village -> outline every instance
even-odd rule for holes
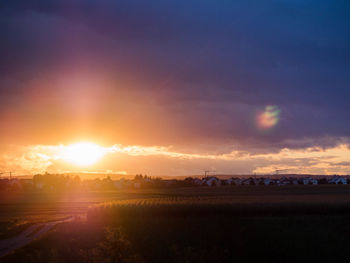
[[[350,180],[349,176],[341,176],[337,175],[329,176],[300,176],[282,175],[278,177],[274,176],[263,176],[259,177],[255,176],[220,178],[221,176],[187,177],[183,179],[169,179],[157,177],[153,177],[141,174],[137,175],[132,179],[127,179],[123,178],[115,180],[108,176],[102,178],[88,179],[83,180],[78,176],[74,176],[58,174],[48,174],[34,175],[32,179],[10,178],[6,178],[0,179],[0,191],[17,191],[21,190],[28,191],[94,191],[126,189],[169,188],[194,187],[200,187],[249,186],[272,186],[301,185],[323,185],[327,184],[340,185],[350,184]]]

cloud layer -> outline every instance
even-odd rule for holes
[[[12,149],[12,155],[3,155],[0,168],[13,171],[18,175],[50,172],[55,173],[78,172],[95,172],[106,173],[123,171],[127,174],[146,173],[156,176],[177,175],[200,175],[207,169],[220,174],[246,174],[250,173],[267,174],[273,174],[277,169],[287,173],[332,174],[350,174],[350,165],[348,161],[350,157],[350,150],[349,145],[342,144],[332,148],[324,149],[318,147],[295,150],[286,148],[274,153],[257,153],[253,154],[246,151],[234,151],[227,153],[217,153],[207,154],[182,152],[174,151],[173,147],[154,146],[150,147],[114,145],[109,147],[100,147],[101,158],[96,164],[82,165],[70,162],[67,153],[71,146],[60,145],[54,146],[41,145],[15,148]]]
[[[2,4],[0,11],[0,28],[2,35],[0,46],[0,145],[55,145],[83,140],[91,140],[103,144],[141,145],[145,149],[154,145],[165,147],[172,144],[176,152],[195,152],[204,156],[208,154],[228,154],[234,151],[247,152],[253,155],[259,153],[280,153],[282,149],[301,150],[318,147],[333,149],[348,142],[350,131],[349,113],[350,81],[350,4],[346,1],[321,0],[299,1],[274,0],[204,1],[163,1],[157,0],[143,1],[77,0],[27,1],[13,0]],[[268,106],[278,110],[278,119],[270,118],[271,112],[266,115]],[[264,116],[265,123],[275,123],[262,130],[259,116]],[[245,171],[256,171],[253,165]],[[172,163],[169,168],[178,166]]]

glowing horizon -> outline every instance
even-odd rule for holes
[[[325,149],[318,147],[310,147],[302,149],[296,149],[284,148],[276,152],[258,152],[235,149],[219,152],[191,152],[175,148],[171,146],[149,146],[116,144],[109,146],[100,146],[94,143],[85,141],[64,145],[35,145],[23,147],[14,147],[11,152],[1,155],[0,170],[11,171],[15,174],[30,174],[50,172],[55,173],[75,172],[112,173],[134,174],[139,173],[145,173],[156,176],[173,175],[200,174],[205,170],[211,169],[221,173],[241,174],[254,173],[263,174],[272,173],[277,169],[287,169],[289,173],[330,174],[350,174],[350,149],[348,144],[343,144]]]
[[[61,159],[79,166],[88,166],[93,164],[99,161],[106,153],[105,149],[102,147],[98,145],[91,142],[77,142],[79,143],[72,144],[65,147],[62,150],[56,158]]]

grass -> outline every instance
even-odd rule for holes
[[[338,262],[348,258],[350,228],[347,223],[350,218],[350,204],[318,203],[294,203],[290,202],[238,204],[236,201],[221,199],[216,203],[214,199],[196,195],[192,196],[157,199],[125,201],[110,203],[96,206],[91,208],[88,213],[88,224],[94,224],[121,228],[134,248],[135,253],[146,262],[246,262],[260,261],[273,262],[292,262],[304,260],[332,260]]]
[[[30,202],[9,204],[15,213],[26,215],[32,206],[34,212],[46,211],[42,217],[60,215],[72,209],[79,209],[87,214],[87,220],[61,224],[41,238],[13,254],[3,258],[1,262],[38,262],[203,262],[250,262],[254,261],[277,262],[292,262],[308,260],[343,262],[347,261],[350,248],[350,226],[348,222],[350,218],[350,186],[330,186],[247,187],[194,188],[96,193],[89,193],[71,202],[54,199],[52,203],[34,201]]]
[[[18,220],[14,219],[16,220],[4,221],[0,222],[0,240],[3,239],[7,239],[14,236],[18,235],[31,225],[33,224],[31,223],[26,221],[22,221]]]

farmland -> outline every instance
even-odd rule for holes
[[[242,262],[265,259],[269,262],[294,261],[304,258],[313,259],[346,259],[349,246],[350,228],[347,223],[350,218],[350,185],[320,185],[318,186],[297,186],[273,187],[255,186],[237,187],[229,186],[212,188],[204,187],[173,189],[151,189],[120,191],[90,192],[61,195],[44,193],[30,194],[18,193],[1,198],[0,206],[3,237],[15,235],[31,224],[57,220],[70,216],[75,216],[77,220],[58,225],[30,244],[2,258],[2,262],[20,262],[24,257],[30,262],[230,262],[234,260]]]

